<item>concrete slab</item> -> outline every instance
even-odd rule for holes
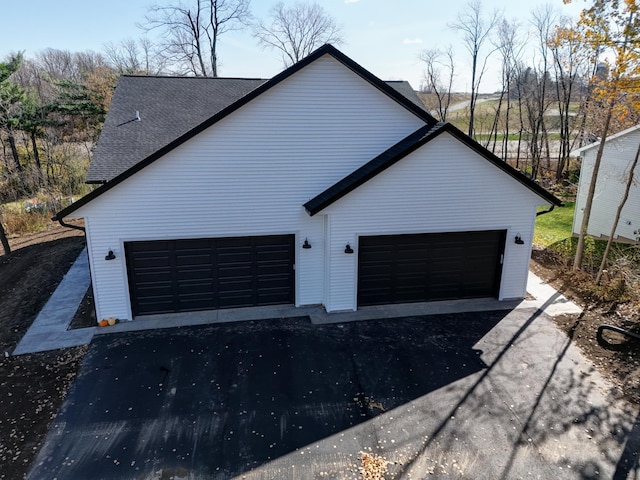
[[[553,316],[568,314],[581,314],[582,308],[569,300],[557,291],[550,285],[531,272],[529,271],[527,287],[527,291],[535,300],[525,300],[519,306],[519,308],[542,308],[548,315]]]
[[[52,350],[88,344],[95,334],[103,334],[232,322],[257,320],[267,318],[290,318],[307,315],[315,325],[386,318],[398,318],[410,316],[448,314],[466,312],[482,312],[512,309],[542,309],[551,316],[567,313],[578,314],[582,309],[568,300],[532,273],[529,274],[527,291],[535,299],[522,301],[516,300],[499,301],[491,298],[458,300],[364,307],[354,311],[327,313],[322,306],[297,307],[290,305],[246,308],[145,316],[109,327],[71,330],[67,329],[90,283],[89,265],[85,249],[74,264],[14,351],[14,355]]]
[[[80,329],[68,331],[67,329],[90,284],[90,277],[87,252],[84,248],[76,260],[30,327],[13,352],[14,355],[33,353],[88,344],[93,336],[95,328]]]
[[[636,452],[640,436],[637,410],[612,400],[610,386],[581,355],[569,339],[537,308],[313,325],[308,318],[270,319],[97,336],[29,475],[29,480],[91,478],[279,479],[359,478],[360,452],[371,452],[388,462],[388,478],[541,479],[637,478],[640,473]]]
[[[318,325],[385,318],[398,318],[410,316],[448,314],[467,312],[485,312],[499,310],[524,309],[542,309],[551,316],[563,314],[578,314],[583,310],[562,295],[534,274],[530,272],[527,291],[534,298],[530,300],[509,300],[501,301],[491,298],[472,299],[361,307],[356,311],[348,311],[327,313],[322,306],[307,306],[297,307],[289,305],[227,309],[215,311],[193,312],[142,316],[130,322],[123,322],[114,326],[98,329],[95,334],[103,334],[200,325],[257,320],[267,318],[290,318],[302,316],[308,316],[314,324]]]

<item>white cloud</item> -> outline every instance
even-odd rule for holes
[[[412,38],[414,39],[406,38],[403,40],[403,44],[407,45],[414,44],[419,44],[423,43],[422,39],[418,38]]]
[[[359,2],[359,0],[344,0],[345,5],[346,4],[350,4]]]

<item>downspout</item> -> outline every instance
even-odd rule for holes
[[[536,217],[541,215],[549,213],[553,211],[555,207],[555,205],[551,205],[549,209],[544,211],[541,211],[536,213]]]
[[[52,217],[53,221],[57,220],[60,224],[62,226],[68,228],[80,230],[86,234],[86,230],[85,227],[78,226],[66,223],[64,221],[62,218],[56,218],[56,216]]]

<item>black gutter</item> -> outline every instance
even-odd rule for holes
[[[55,215],[51,218],[52,222],[57,220],[60,224],[62,226],[68,228],[80,230],[86,234],[86,230],[85,227],[78,226],[70,224],[65,223],[63,219],[64,218],[57,218],[57,215]]]
[[[555,207],[555,205],[551,205],[549,209],[547,210],[541,211],[536,213],[536,217],[541,215],[549,213],[553,211]],[[564,203],[563,205],[560,206],[564,206]]]

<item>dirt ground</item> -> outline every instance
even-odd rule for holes
[[[574,282],[569,277],[573,274],[560,265],[557,255],[552,252],[533,248],[531,270],[554,287],[565,296],[584,309],[581,315],[563,315],[555,318],[556,323],[572,340],[603,374],[611,380],[617,390],[613,393],[620,398],[625,398],[633,403],[640,405],[640,340],[605,330],[601,342],[597,337],[598,327],[603,324],[618,326],[640,334],[640,303],[636,302],[621,303],[607,302],[602,303],[586,300],[584,295],[571,286]]]
[[[84,246],[83,232],[53,225],[47,231],[10,239],[13,251],[9,256],[0,256],[0,412],[0,479],[21,479],[26,474],[53,419],[60,406],[86,352],[86,347],[13,357],[5,356],[4,352],[11,353],[38,313]],[[556,259],[544,251],[535,250],[531,269],[585,309],[583,315],[559,317],[557,323],[594,363],[601,372],[612,380],[619,396],[640,405],[640,342],[609,334],[605,337],[611,344],[603,346],[595,339],[598,325],[605,323],[623,326],[637,330],[640,323],[638,316],[639,305],[591,305],[569,288]],[[73,320],[72,328],[96,324],[91,295],[87,294]]]
[[[29,355],[7,357],[5,352],[10,354],[84,246],[83,232],[52,224],[51,228],[44,232],[10,239],[13,254],[0,256],[0,413],[0,479],[19,479],[24,477],[39,448],[40,444],[63,400],[67,390],[76,374],[86,349],[83,347]]]

